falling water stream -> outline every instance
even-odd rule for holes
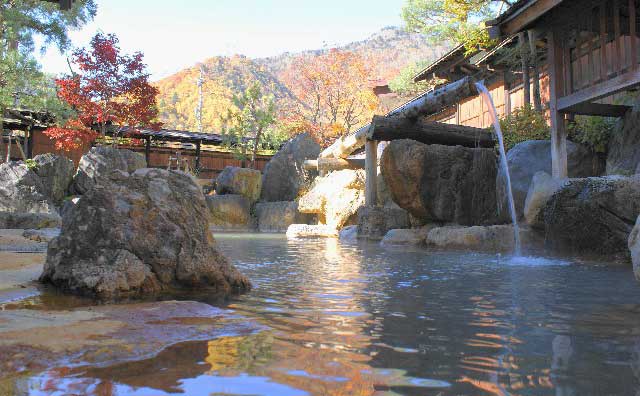
[[[504,141],[499,121],[493,101],[491,96],[485,85],[481,81],[475,83],[477,90],[483,99],[488,105],[489,111],[496,134],[498,138],[500,155],[502,166],[506,175],[507,191],[509,209],[513,225],[515,244],[515,256],[520,256],[521,252],[521,245],[520,241],[519,230],[512,191],[510,174],[504,145]]]

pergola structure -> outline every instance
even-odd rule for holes
[[[475,80],[469,76],[418,96],[410,101],[383,116],[374,116],[372,122],[354,132],[338,139],[330,146],[320,153],[318,160],[305,161],[305,167],[317,169],[322,172],[341,169],[365,168],[365,206],[377,206],[378,142],[400,139],[409,139],[428,144],[459,145],[470,147],[494,147],[495,143],[492,133],[484,129],[426,120],[427,116],[438,112],[460,99],[476,95]],[[361,159],[350,158],[351,154],[363,147],[365,148],[365,159],[363,164]]]
[[[638,34],[640,22],[639,0],[520,0],[496,19],[487,23],[491,38],[505,37],[533,29],[538,37],[546,37],[548,74],[550,79],[550,97],[549,106],[551,122],[552,169],[554,178],[567,178],[566,130],[564,117],[575,114],[619,117],[625,114],[627,107],[611,103],[610,98],[614,95],[640,86]]]
[[[206,144],[218,146],[224,143],[223,137],[219,134],[194,132],[176,130],[162,129],[157,130],[147,129],[140,129],[130,130],[127,128],[121,128],[120,134],[130,138],[145,140],[145,158],[149,163],[152,141],[168,142],[189,143],[195,145],[195,169],[200,169],[200,162],[201,148],[202,144]],[[113,135],[113,130],[108,130],[107,135]]]

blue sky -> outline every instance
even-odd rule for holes
[[[80,31],[71,32],[71,36],[75,46],[85,46],[95,32],[116,33],[120,39],[122,48],[129,53],[138,50],[143,52],[153,79],[161,78],[211,56],[241,54],[251,57],[260,57],[337,45],[364,39],[384,26],[401,25],[400,13],[404,0],[184,0],[98,0],[99,9],[96,19]],[[40,57],[45,71],[56,73],[68,71],[65,58],[55,48]]]

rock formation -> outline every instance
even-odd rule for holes
[[[633,267],[633,271],[635,276],[637,280],[640,280],[640,215],[638,217],[628,239],[628,247]]]
[[[496,217],[496,197],[495,190],[496,168],[496,155],[493,149],[477,149],[458,146],[428,145],[411,140],[396,140],[391,142],[383,152],[381,160],[381,171],[394,201],[402,208],[419,219],[428,222],[453,222],[466,225],[493,223]]]
[[[628,255],[627,242],[640,211],[640,174],[632,177],[613,176],[570,179],[555,193],[540,212],[536,223],[543,224],[547,243],[556,250],[565,250],[583,253],[593,253],[611,256],[618,255]]]
[[[640,100],[632,109],[628,110],[624,117],[617,122],[608,145],[608,151],[606,165],[606,173],[610,175],[614,174],[631,175],[640,172]]]
[[[372,239],[382,239],[388,231],[393,229],[410,228],[411,226],[408,212],[401,208],[383,207],[369,207],[363,206],[358,212],[358,237]]]
[[[111,172],[118,170],[124,172],[131,173],[138,169],[147,167],[145,157],[141,154],[128,150],[105,146],[92,147],[88,153],[82,156],[73,183],[73,191],[77,194],[84,194],[96,184],[102,180],[107,179]]]
[[[255,222],[251,212],[251,203],[245,196],[238,194],[230,194],[226,195],[210,195],[205,197],[211,218],[211,228],[218,231],[249,231],[255,229]]]
[[[562,187],[566,180],[561,180],[555,179],[547,173],[543,171],[539,171],[533,177],[525,200],[524,211],[524,220],[526,224],[535,225],[540,211],[552,196],[556,192]]]
[[[318,214],[318,222],[339,230],[346,225],[352,224],[356,222],[356,216],[358,209],[364,205],[364,191],[365,177],[364,170],[342,170],[329,173],[327,176],[317,178],[309,192],[308,192],[299,199],[298,206],[299,211],[303,213]]]
[[[551,145],[549,140],[531,140],[517,144],[507,152],[507,161],[509,166],[515,207],[518,218],[522,217],[526,197],[534,174],[541,171],[551,174]],[[598,175],[600,169],[599,158],[584,146],[567,141],[567,156],[569,177],[585,177]],[[510,221],[506,191],[506,176],[503,168],[499,167],[496,185],[500,214],[503,221]]]
[[[310,224],[314,219],[314,215],[302,213],[298,210],[298,202],[263,202],[255,204],[255,213],[259,232],[286,232],[288,228],[291,224]]]
[[[319,144],[307,133],[303,133],[293,138],[283,145],[281,149],[274,155],[264,168],[263,174],[261,199],[268,202],[285,201],[292,201],[296,199],[303,188],[311,183],[312,178],[316,176],[316,172],[305,170],[303,166],[304,161],[308,159],[317,159],[321,149]]]
[[[262,176],[260,171],[252,169],[228,166],[218,175],[216,182],[216,192],[218,195],[231,194],[236,194],[241,195],[248,199],[251,204],[255,203],[260,197],[262,185]]]
[[[250,283],[217,250],[210,232],[206,202],[201,190],[188,174],[157,169],[139,169],[133,173],[114,172],[85,193],[76,205],[65,214],[60,235],[49,243],[46,263],[40,280],[57,286],[69,292],[106,298],[134,297],[172,290],[187,289],[220,293],[240,292],[249,289]]]

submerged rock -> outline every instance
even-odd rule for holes
[[[259,232],[286,232],[288,228],[291,224],[310,224],[314,219],[314,215],[302,213],[298,210],[298,203],[293,202],[263,202],[255,204],[255,210]]]
[[[300,191],[310,184],[313,178],[317,176],[317,172],[304,169],[303,165],[305,160],[310,159],[317,159],[321,149],[320,145],[307,132],[296,136],[284,144],[280,150],[276,153],[266,165],[263,172],[261,200],[269,202],[286,201],[292,201],[298,198]]]
[[[92,147],[88,153],[82,156],[73,183],[73,189],[76,194],[83,194],[90,190],[93,186],[102,181],[107,179],[113,171],[121,171],[131,173],[138,169],[146,168],[147,164],[144,155],[128,150],[105,146]]]
[[[457,226],[452,226],[437,227],[430,230],[427,235],[426,242],[427,246],[431,247],[447,249],[458,249],[497,252],[512,252],[515,248],[515,239],[513,225],[473,226],[469,227]],[[541,238],[528,228],[521,228],[519,235],[521,240],[522,246],[528,248],[541,246]]]
[[[105,298],[134,297],[177,289],[195,289],[225,294],[247,290],[251,284],[217,250],[209,228],[207,205],[201,190],[188,174],[158,169],[140,169],[131,174],[116,172],[87,192],[73,209],[68,212],[63,219],[61,235],[50,242],[44,271],[40,278],[42,282],[51,283],[69,292]]]
[[[236,194],[230,194],[228,195],[212,195],[206,196],[206,201],[211,219],[211,228],[220,231],[249,231],[255,229],[255,221],[251,214],[251,204],[249,200],[242,195]]]
[[[381,170],[389,190],[395,202],[414,216],[426,222],[453,222],[467,225],[493,223],[496,217],[496,196],[495,191],[496,169],[496,155],[493,149],[469,148],[458,146],[428,145],[411,140],[395,140],[390,143],[383,152],[381,160]]]
[[[228,166],[219,174],[216,180],[216,194],[221,195],[226,194],[241,195],[248,199],[251,204],[255,203],[260,197],[262,185],[262,176],[260,171],[252,169]]]
[[[54,238],[60,235],[60,228],[44,228],[42,229],[28,229],[23,232],[22,236],[30,240],[37,242],[48,242]]]
[[[389,246],[396,245],[421,245],[426,243],[427,236],[430,230],[440,226],[435,224],[431,224],[419,228],[401,229],[392,229],[387,232],[381,242],[381,245],[385,245]]]
[[[365,177],[364,170],[342,170],[329,173],[327,176],[317,178],[310,191],[303,195],[298,202],[298,208],[301,213],[310,213],[318,215],[318,222],[338,230],[347,225],[355,223],[357,211],[364,205],[364,191]]]
[[[328,237],[335,238],[339,237],[339,232],[334,228],[330,226],[326,225],[317,225],[297,224],[293,224],[288,227],[286,234],[287,238],[295,238],[318,237]]]
[[[507,161],[509,166],[515,207],[518,218],[522,217],[526,198],[533,177],[536,173],[541,171],[551,174],[551,143],[547,140],[531,140],[517,144],[507,152]],[[601,168],[599,157],[587,148],[567,140],[567,157],[569,177],[585,177],[598,175]],[[506,192],[506,174],[500,165],[498,172],[496,186],[501,219],[505,221],[510,221],[510,217]]]
[[[358,226],[356,225],[353,225],[345,227],[339,232],[339,238],[341,241],[350,242],[356,241],[358,238]]]
[[[566,180],[561,180],[555,179],[546,172],[541,171],[536,173],[533,178],[525,200],[524,211],[524,219],[527,224],[532,225],[536,225],[536,220],[541,209],[552,196],[556,192],[562,187]]]
[[[553,249],[612,255],[620,254],[626,256],[628,252],[627,243],[630,234],[640,212],[640,174],[632,177],[613,176],[570,179],[551,197],[539,214],[536,223],[543,224],[547,242]]]
[[[358,212],[358,237],[372,239],[382,239],[389,230],[394,229],[411,227],[410,219],[408,212],[401,208],[383,207],[369,207],[363,206]]]
[[[62,219],[57,213],[24,213],[0,212],[0,229],[39,229],[60,227]]]

